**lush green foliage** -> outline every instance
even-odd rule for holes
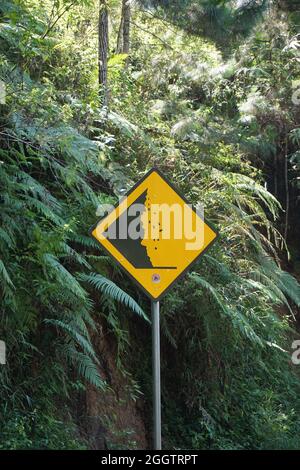
[[[297,193],[299,149],[298,109],[292,103],[293,86],[298,77],[299,48],[293,22],[273,8],[262,23],[256,18],[246,39],[235,42],[230,57],[225,62],[206,29],[194,36],[156,15],[154,10],[134,11],[130,58],[113,54],[113,41],[109,63],[110,111],[100,107],[97,78],[95,2],[85,2],[18,0],[0,5],[0,79],[6,83],[7,101],[1,106],[0,139],[1,224],[0,229],[0,288],[1,296],[0,339],[5,339],[8,349],[8,365],[0,368],[1,398],[1,448],[64,448],[85,447],[76,428],[71,397],[84,395],[88,382],[104,395],[111,386],[104,378],[104,361],[94,339],[105,328],[117,344],[116,368],[137,381],[128,381],[134,399],[142,392],[147,403],[151,398],[151,345],[147,314],[148,302],[109,259],[103,255],[88,234],[88,228],[95,222],[97,205],[114,201],[151,166],[158,165],[194,204],[203,203],[207,218],[220,228],[220,241],[166,297],[162,304],[163,356],[163,412],[165,448],[297,448],[300,423],[299,378],[289,364],[296,308],[300,306],[300,288],[295,278],[281,269],[280,262],[286,259],[286,240],[282,238],[291,231],[292,220],[282,218],[290,189]],[[119,16],[112,15],[112,41],[116,40]],[[110,2],[111,12],[119,12],[119,2]],[[146,407],[144,420],[150,425],[151,414]],[[293,165],[285,169],[289,158]],[[223,1],[217,7],[227,8]]]

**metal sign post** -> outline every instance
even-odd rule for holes
[[[161,388],[160,365],[160,326],[159,301],[151,302],[152,318],[152,356],[153,378],[153,422],[154,426],[153,433],[153,450],[161,450]]]

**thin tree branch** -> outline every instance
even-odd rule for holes
[[[175,50],[171,45],[162,39],[154,33],[142,27],[133,21],[132,20],[129,22],[141,30],[154,37],[162,43],[167,48],[173,50]]]
[[[46,39],[45,38],[53,29],[58,22],[66,12],[70,10],[70,9],[76,2],[74,1],[69,5],[60,13],[58,15],[54,22],[49,26],[48,27],[45,32],[42,36],[42,39]]]
[[[170,24],[172,26],[174,26],[173,23],[170,22],[165,19],[158,16],[148,11],[141,8],[139,10],[143,13],[144,13],[150,16],[155,19],[160,21],[166,25],[170,31],[171,31],[176,34],[178,33],[172,28],[170,28]]]

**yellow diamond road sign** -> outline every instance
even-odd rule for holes
[[[112,257],[116,260],[152,300],[159,300],[173,284],[190,266],[216,240],[217,232],[204,220],[204,216],[190,205],[185,199],[158,170],[154,168],[147,173],[129,192],[111,212],[95,224],[91,229],[91,234]]]

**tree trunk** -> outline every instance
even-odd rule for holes
[[[286,132],[285,149],[285,156],[284,154],[285,162],[284,170],[285,178],[285,190],[286,194],[285,209],[285,219],[284,238],[287,243],[289,225],[289,208],[290,200],[289,187],[288,166],[288,139],[287,134]]]
[[[130,30],[131,8],[131,0],[122,0],[122,8],[121,19],[118,34],[117,42],[117,46],[116,50],[117,54],[128,54],[130,49]]]
[[[131,0],[123,0],[123,4],[122,8],[123,12],[122,11],[123,23],[123,51],[121,51],[125,54],[129,54],[130,46],[130,28],[131,10],[131,6],[130,4]]]
[[[108,11],[107,4],[106,0],[99,0],[99,12],[98,35],[98,57],[99,65],[98,69],[99,73],[99,78],[100,92],[103,106],[108,106],[108,84],[107,75],[108,65],[107,67],[108,59],[108,49],[109,45],[108,36]]]
[[[120,24],[119,28],[118,33],[117,41],[116,54],[121,54],[123,49],[123,10],[122,8],[122,12]]]

